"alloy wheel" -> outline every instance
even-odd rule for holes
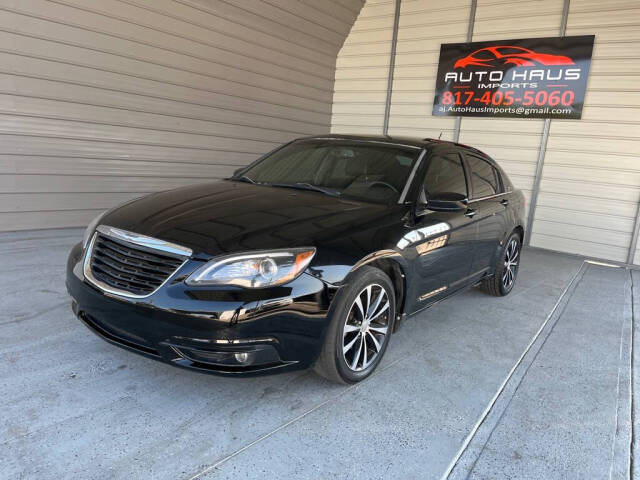
[[[380,284],[371,284],[364,288],[356,297],[352,304],[344,324],[342,350],[347,367],[353,371],[362,371],[371,365],[378,357],[385,343],[388,332],[390,316],[390,301],[386,290]]]
[[[517,271],[519,258],[519,246],[516,239],[512,238],[507,247],[504,262],[504,268],[502,276],[502,283],[505,290],[509,290],[513,285]]]

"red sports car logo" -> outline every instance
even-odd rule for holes
[[[573,60],[566,56],[538,53],[522,47],[514,46],[502,45],[497,46],[482,48],[456,61],[454,68],[465,68],[469,66],[474,66],[493,67],[505,65],[523,66],[556,65],[574,65]]]

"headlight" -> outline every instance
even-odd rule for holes
[[[83,240],[83,249],[86,249],[89,242],[95,230],[99,223],[106,214],[108,210],[101,213],[94,218],[89,224],[84,233]]]
[[[281,250],[264,251],[233,255],[217,258],[212,260],[197,270],[186,280],[187,284],[196,286],[203,285],[230,285],[248,288],[264,288],[284,284],[296,278],[307,268],[315,253],[315,248],[310,247]]]

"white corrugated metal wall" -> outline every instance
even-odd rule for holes
[[[552,120],[543,166],[539,194],[531,236],[533,246],[624,262],[630,248],[640,194],[640,2],[636,0],[570,0],[566,35],[596,34],[595,47],[583,118],[578,121]],[[472,0],[451,0],[445,4],[431,0],[401,0],[401,8],[388,133],[427,137],[453,138],[454,118],[431,117],[439,44],[465,41]],[[338,57],[337,65],[332,132],[357,132],[382,133],[395,0],[383,1],[367,1]],[[533,119],[497,119],[464,117],[461,121],[460,141],[481,148],[502,164],[517,187],[523,190],[530,204],[544,121]],[[477,0],[472,40],[481,40],[557,36],[560,30],[564,0]],[[635,252],[635,263],[640,263],[640,252]]]
[[[329,131],[336,56],[364,0],[63,0],[0,0],[0,231],[84,225],[99,211],[141,194],[224,176],[280,143],[299,136]]]

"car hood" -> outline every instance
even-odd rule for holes
[[[300,246],[317,246],[335,241],[356,232],[361,233],[390,211],[389,206],[334,197],[317,192],[264,186],[232,181],[220,181],[213,183],[196,185],[154,194],[138,199],[112,210],[102,219],[101,224],[107,225],[172,242],[192,249],[195,254],[214,255],[248,250],[282,248]]]

